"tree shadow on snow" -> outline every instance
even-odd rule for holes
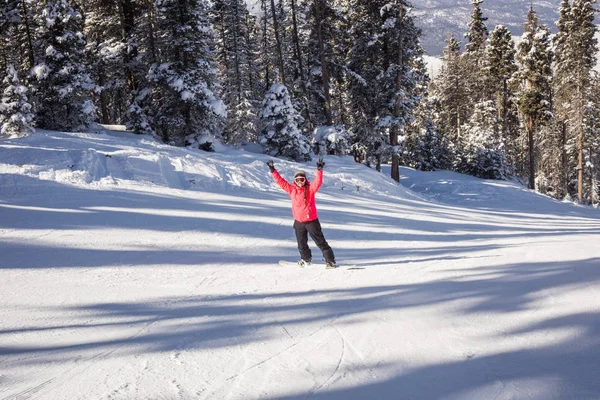
[[[71,235],[77,235],[77,230],[84,230],[83,236],[104,235],[112,229],[130,229],[140,233],[117,239],[127,245],[127,250],[104,250],[100,246],[83,248],[65,243],[54,245],[36,241],[34,237],[26,242],[17,243],[4,238],[0,243],[0,249],[5,256],[0,259],[0,269],[25,268],[163,265],[203,265],[213,263],[271,264],[283,257],[297,258],[289,200],[285,193],[244,191],[216,192],[194,197],[194,193],[159,194],[114,188],[110,190],[90,190],[18,175],[13,177],[21,194],[0,202],[0,228],[7,230],[51,230],[52,237],[61,238],[61,231],[71,230]],[[600,234],[600,222],[593,219],[580,219],[576,224],[566,220],[544,225],[523,216],[519,222],[508,226],[503,221],[469,220],[463,213],[432,204],[396,199],[398,203],[387,203],[378,199],[357,206],[355,194],[347,194],[337,200],[327,195],[318,203],[323,205],[320,215],[326,236],[341,260],[368,260],[374,266],[382,253],[396,258],[395,263],[456,259],[469,256],[464,251],[484,251],[507,246],[507,244],[479,244],[474,241],[485,239],[525,239],[529,240],[571,234]],[[223,246],[220,258],[210,240],[219,239],[219,235],[227,235],[227,241],[241,240],[245,237],[270,241],[261,250],[263,255],[233,249]],[[152,236],[157,241],[149,242],[144,232],[163,232],[174,235],[182,234],[194,239],[194,235],[205,235],[209,244],[201,242],[189,248],[173,247],[169,240],[176,242],[176,238]],[[402,247],[418,240],[432,243],[430,247],[417,249]],[[368,242],[389,242],[389,248],[369,247]],[[356,241],[368,244],[359,249],[351,244]],[[422,214],[435,218],[423,219]],[[2,179],[10,182],[10,176]]]
[[[128,327],[138,332],[128,338],[93,340],[75,345],[44,344],[42,335],[35,346],[6,345],[0,349],[0,356],[5,357],[4,368],[9,370],[11,365],[35,365],[39,359],[30,355],[46,354],[45,362],[65,362],[81,351],[101,352],[118,347],[120,355],[191,350],[200,351],[274,341],[291,340],[283,331],[309,331],[317,326],[341,326],[360,323],[377,325],[382,322],[372,318],[374,312],[418,309],[431,305],[454,305],[458,299],[462,305],[456,312],[457,316],[470,316],[477,325],[481,335],[491,335],[486,328],[486,315],[494,320],[501,320],[517,312],[536,310],[538,299],[575,290],[579,287],[600,285],[600,258],[568,262],[518,263],[493,267],[482,267],[467,279],[433,280],[421,283],[368,287],[290,292],[199,296],[163,299],[160,303],[110,302],[70,308],[43,310],[47,314],[68,312],[73,324],[52,326],[8,327],[0,332],[0,338],[32,331],[40,335],[47,331],[52,335],[67,334],[77,327],[77,338],[86,338],[86,330]],[[395,376],[358,385],[350,383],[345,387],[344,377],[355,372],[357,367],[340,364],[330,382],[335,385],[322,387],[318,392],[291,394],[283,399],[300,399],[311,395],[324,399],[355,399],[380,398],[425,399],[458,398],[485,389],[494,388],[500,396],[505,386],[533,380],[559,382],[551,393],[528,393],[534,399],[596,399],[600,389],[600,346],[600,312],[587,312],[553,317],[518,328],[508,328],[497,337],[504,340],[530,333],[545,335],[561,329],[576,330],[577,334],[558,337],[550,344],[528,348],[501,350],[494,354],[479,354],[474,350],[460,359],[403,370],[400,365]],[[362,370],[385,376],[385,369],[394,365],[376,363],[359,366]],[[397,327],[393,332],[398,335],[398,346],[403,346],[401,327]],[[452,324],[453,315],[447,315],[448,323]]]

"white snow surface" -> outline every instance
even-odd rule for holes
[[[278,260],[298,260],[288,196],[273,181],[265,164],[269,157],[223,146],[218,154],[172,147],[118,129],[79,134],[39,131],[30,137],[0,141],[0,399],[579,399],[600,399],[600,211],[556,201],[530,191],[515,182],[482,180],[450,172],[420,172],[402,168],[400,186],[386,175],[353,162],[351,158],[325,157],[324,183],[317,195],[320,222],[341,267],[327,271],[312,241],[314,264],[305,269],[278,266]],[[276,168],[288,179],[300,168],[315,176],[314,162],[301,164],[275,159]]]

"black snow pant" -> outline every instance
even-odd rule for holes
[[[295,230],[299,252],[302,259],[305,260],[312,260],[312,254],[308,244],[308,235],[309,233],[312,239],[322,252],[326,262],[334,262],[335,259],[333,251],[327,242],[323,234],[319,220],[315,218],[315,220],[303,223],[295,220],[293,225]]]

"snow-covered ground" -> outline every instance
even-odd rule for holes
[[[124,132],[71,134],[42,131],[31,137],[0,142],[0,399],[540,399],[600,399],[600,211],[551,200],[512,182],[486,181],[449,172],[424,173],[403,168],[400,187],[387,177],[345,158],[326,157],[325,180],[317,198],[323,230],[342,267],[326,271],[321,263],[305,269],[280,267],[276,261],[298,259],[288,197],[270,179],[263,155],[221,147],[216,154],[170,147]],[[288,179],[298,167],[314,176],[314,163],[298,164],[276,159],[276,167]]]

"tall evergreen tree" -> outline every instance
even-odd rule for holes
[[[83,19],[82,14],[76,3],[71,0],[46,0],[38,18],[37,42],[39,58],[36,65],[32,70],[32,78],[34,87],[37,121],[39,127],[47,129],[65,130],[69,131],[84,129],[94,117],[95,109],[89,96],[90,92],[96,89],[89,75],[89,67],[84,64],[86,40],[83,31]]]
[[[16,61],[17,61],[15,57],[17,54],[13,51],[12,46],[16,39],[16,26],[20,21],[19,8],[19,4],[18,0],[6,0],[0,3],[0,70],[5,72],[10,65],[15,65]]]
[[[468,96],[466,77],[463,72],[463,59],[460,52],[460,44],[452,34],[446,41],[446,45],[442,59],[443,63],[439,74],[432,84],[432,94],[435,99],[435,104],[438,110],[436,121],[445,137],[453,143],[456,143],[461,136],[461,127],[466,121],[470,114]]]
[[[417,169],[426,171],[451,168],[451,150],[449,142],[434,121],[436,120],[436,106],[437,100],[434,96],[423,98],[415,112],[415,119],[408,125],[406,138],[401,145],[403,150],[400,154],[400,160],[401,164]]]
[[[302,30],[307,33],[304,46],[306,53],[307,67],[310,72],[308,76],[307,89],[308,101],[310,105],[309,114],[311,118],[311,125],[332,125],[334,119],[332,108],[330,69],[335,62],[332,51],[334,44],[333,24],[337,14],[331,3],[321,0],[305,0],[300,2],[300,8],[304,14]]]
[[[273,50],[275,48],[272,19],[270,17],[270,0],[260,0],[260,33],[261,37],[260,44],[260,54],[258,63],[262,71],[261,76],[263,81],[262,86],[266,92],[272,85],[275,80],[275,74],[273,66],[275,65],[275,58]]]
[[[28,99],[28,88],[22,85],[15,68],[10,64],[6,71],[6,76],[3,81],[1,86],[2,90],[2,95],[0,98],[0,136],[9,137],[18,137],[27,135],[33,133],[34,116],[32,113],[32,107]]]
[[[155,7],[144,0],[88,0],[84,3],[85,19],[85,32],[87,39],[87,53],[89,60],[91,75],[100,88],[100,93],[94,96],[95,103],[100,112],[100,120],[105,123],[130,123],[131,116],[127,112],[145,78],[147,72],[148,60],[142,46],[148,24],[146,16],[149,7]]]
[[[265,96],[260,117],[262,127],[261,130],[260,142],[264,147],[265,153],[273,156],[286,158],[297,161],[307,161],[311,160],[310,149],[311,151],[310,143],[304,134],[299,130],[298,126],[301,121],[301,117],[294,108],[287,89],[283,84],[274,84]]]
[[[569,173],[576,185],[572,191],[577,193],[578,200],[583,202],[584,182],[584,153],[586,148],[585,125],[585,114],[590,85],[590,75],[596,61],[597,41],[594,36],[597,29],[594,23],[594,8],[595,0],[575,0],[571,3],[567,0],[562,1],[560,11],[560,16],[557,26],[559,31],[555,37],[555,50],[556,54],[555,75],[556,94],[559,113],[566,125],[568,141],[567,145],[575,152],[577,161],[575,168],[569,167],[570,172],[574,170],[575,174]]]
[[[523,36],[518,47],[518,57],[519,69],[515,76],[518,108],[523,118],[523,124],[526,128],[527,135],[528,161],[529,168],[527,173],[529,180],[529,187],[535,190],[537,155],[535,150],[540,148],[536,140],[539,131],[549,120],[552,116],[551,111],[551,72],[552,55],[550,37],[550,31],[544,26],[539,26],[537,16],[532,8],[528,14]]]
[[[285,57],[284,53],[285,51],[283,47],[282,41],[282,37],[281,37],[283,29],[280,25],[280,16],[278,15],[275,0],[270,0],[270,16],[272,20],[274,37],[275,39],[275,57],[277,68],[278,76],[277,74],[276,82],[286,84],[284,61]]]
[[[378,117],[378,90],[376,81],[382,70],[381,54],[383,54],[381,41],[379,39],[380,17],[378,4],[374,2],[365,2],[358,0],[350,0],[347,6],[348,18],[350,22],[350,34],[352,46],[348,49],[346,60],[348,87],[348,107],[350,119],[350,126],[354,136],[352,142],[356,159],[368,165],[374,163],[378,165],[386,152],[387,142],[383,132],[377,129],[374,122]]]
[[[315,0],[300,0],[298,4],[299,14],[299,30],[306,34],[300,38],[302,52],[305,56],[306,66],[306,89],[309,121],[308,128],[320,125],[337,125],[347,123],[344,87],[346,83],[346,70],[344,65],[346,60],[350,27],[347,20],[348,6],[347,2]]]
[[[489,93],[487,97],[495,101],[500,123],[500,135],[509,156],[510,161],[516,161],[515,157],[517,145],[516,145],[519,129],[519,122],[512,92],[509,83],[513,75],[518,69],[515,59],[515,46],[510,31],[504,26],[498,25],[490,35],[489,41],[486,47],[486,66],[485,70],[486,76],[485,82]]]
[[[313,128],[312,119],[308,97],[308,71],[306,70],[307,62],[305,39],[301,32],[302,27],[306,26],[306,14],[299,0],[289,0],[290,15],[291,21],[290,27],[291,31],[289,37],[292,39],[289,45],[292,50],[288,76],[292,79],[290,85],[293,91],[293,96],[309,130]]]
[[[597,206],[600,202],[600,75],[597,71],[593,71],[591,78],[590,93],[590,100],[588,101],[586,113],[586,133],[585,131],[586,142],[584,166],[585,170],[584,175],[586,183],[584,186],[584,196],[592,205]]]
[[[150,98],[151,106],[151,127],[163,141],[180,146],[197,144],[202,135],[220,136],[226,113],[222,101],[215,95],[218,88],[216,73],[213,63],[213,32],[208,21],[208,4],[203,0],[157,0],[157,32],[161,40],[159,44],[161,63],[155,63],[150,67],[148,78],[151,88]]]
[[[465,35],[467,42],[465,46],[465,51],[463,55],[464,61],[464,68],[463,73],[466,74],[469,96],[474,105],[479,102],[489,100],[486,96],[487,92],[485,82],[485,53],[486,43],[488,36],[488,30],[485,24],[487,17],[483,17],[483,12],[480,6],[484,0],[472,0],[473,10],[469,24],[469,31]]]
[[[24,74],[30,70],[35,64],[35,50],[33,45],[35,38],[35,31],[34,15],[38,11],[39,4],[32,3],[21,0],[5,0],[0,3],[0,70],[5,71],[9,65],[13,65],[18,74]]]
[[[121,122],[121,114],[127,104],[121,104],[115,107],[122,99],[127,97],[123,67],[124,60],[122,54],[127,46],[120,41],[121,31],[119,21],[124,19],[113,18],[118,12],[118,5],[116,0],[89,0],[85,5],[85,32],[87,40],[87,55],[91,69],[91,75],[98,84],[100,93],[94,99],[99,111],[100,121],[105,124]],[[119,107],[120,111],[115,112],[115,108]]]
[[[382,157],[390,156],[392,163],[391,175],[393,179],[399,180],[398,167],[399,163],[398,144],[407,124],[412,120],[414,110],[418,105],[420,98],[418,91],[419,83],[425,79],[416,66],[423,53],[418,40],[421,33],[408,11],[411,6],[404,0],[393,3],[382,1],[363,2],[356,0],[351,2],[354,43],[353,47],[349,52],[348,64],[349,74],[356,87],[350,86],[350,96],[351,106],[359,121],[356,131],[359,136],[357,142],[362,143],[363,148],[380,162]],[[372,125],[373,119],[376,123]]]
[[[221,97],[229,110],[223,136],[225,142],[235,144],[255,139],[255,117],[257,113],[258,101],[256,94],[252,87],[252,82],[256,81],[258,76],[255,67],[256,55],[250,34],[248,22],[250,18],[248,10],[244,2],[240,0],[220,0],[213,2],[213,26],[216,32],[217,56],[221,86]]]
[[[511,168],[507,161],[506,156],[501,139],[499,135],[499,124],[495,102],[489,101],[478,103],[471,118],[463,127],[464,135],[459,144],[460,145],[455,163],[455,169],[460,172],[486,179],[505,179],[511,175]]]

